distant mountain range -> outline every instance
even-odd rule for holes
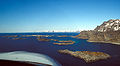
[[[94,30],[82,31],[81,31],[79,35],[75,36],[82,39],[89,39],[86,41],[93,42],[100,42],[109,43],[116,44],[120,45],[120,19],[113,19],[103,22],[103,24],[100,24],[102,25],[96,27]]]

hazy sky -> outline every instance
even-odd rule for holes
[[[22,32],[45,31],[54,31],[52,30],[59,31],[68,31],[85,30],[93,29],[98,25],[99,25],[103,23],[103,21],[106,21],[110,19],[120,19],[120,0],[0,0],[0,32]]]

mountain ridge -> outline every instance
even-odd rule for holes
[[[111,19],[107,21],[102,22],[104,23],[99,26],[98,26],[93,30],[103,32],[108,31],[112,31],[110,30],[115,31],[120,30],[120,19]]]
[[[86,41],[92,42],[96,42],[109,43],[120,45],[120,19],[112,19],[104,22],[103,21],[103,25],[102,23],[101,25],[96,27],[94,30],[82,31],[81,31],[79,35],[75,36],[81,39],[89,39]]]

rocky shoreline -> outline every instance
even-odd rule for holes
[[[101,41],[94,41],[86,40],[89,42],[94,42],[99,43],[97,42],[104,43],[109,43],[117,45],[120,45],[120,43],[115,42],[111,42]]]
[[[68,54],[75,57],[82,59],[87,63],[98,61],[98,60],[102,60],[107,59],[111,57],[109,54],[101,52],[97,52],[87,51],[77,51],[73,52],[75,51],[71,51],[67,49],[63,50],[58,50],[59,53]]]
[[[111,19],[113,20],[109,20],[105,22],[99,26],[97,26],[94,30],[82,31],[81,31],[79,35],[76,36],[76,38],[85,39],[89,39],[86,41],[91,42],[95,42],[108,43],[119,45],[120,45],[120,19],[114,19],[116,20]]]

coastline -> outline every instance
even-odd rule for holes
[[[116,45],[120,45],[120,43],[115,42],[111,42],[101,41],[93,41],[87,40],[87,42],[93,42],[98,43],[96,42],[104,43],[108,43]]]

